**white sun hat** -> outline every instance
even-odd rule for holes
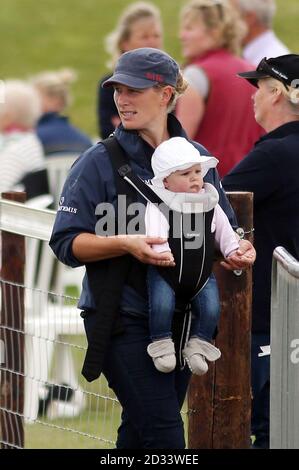
[[[152,168],[155,176],[152,180],[152,184],[158,187],[164,187],[163,180],[172,173],[178,170],[184,170],[196,164],[201,164],[202,176],[204,177],[210,168],[215,168],[218,162],[217,158],[210,156],[204,156],[186,139],[182,137],[173,137],[163,142],[156,148],[151,161]]]

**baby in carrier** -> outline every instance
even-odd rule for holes
[[[169,252],[169,259],[175,261],[175,267],[163,267],[149,266],[147,277],[149,300],[149,320],[151,341],[147,350],[158,370],[165,373],[173,371],[176,366],[176,358],[171,329],[177,297],[181,298],[185,304],[191,306],[192,318],[189,339],[182,352],[185,360],[193,374],[204,375],[208,369],[207,361],[216,361],[221,355],[220,350],[212,344],[220,313],[220,308],[217,285],[214,276],[211,276],[215,245],[227,259],[239,249],[238,237],[233,230],[225,214],[218,203],[218,193],[211,184],[202,181],[209,168],[216,167],[218,160],[210,156],[202,156],[192,144],[182,137],[175,137],[163,142],[157,147],[152,157],[152,167],[155,175],[151,182],[151,188],[161,200],[161,204],[148,202],[145,215],[146,235],[153,237],[159,236],[168,240],[164,244],[154,245],[153,249],[160,252]]]

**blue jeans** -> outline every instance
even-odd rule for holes
[[[159,273],[155,267],[149,265],[147,279],[148,283],[149,303],[149,319],[151,340],[156,340],[173,336],[171,331],[173,315],[175,307],[175,292]],[[219,319],[220,313],[220,303],[218,289],[216,280],[213,274],[212,274],[203,289],[190,301],[192,312],[192,319],[190,335],[199,337],[207,341],[212,342]]]
[[[103,373],[118,399],[123,409],[122,416],[122,421],[118,431],[116,447],[120,449],[185,449],[184,428],[180,412],[184,401],[191,373],[186,366],[182,371],[178,366],[172,373],[164,374],[156,369],[151,358],[147,353],[147,347],[150,342],[149,332],[148,317],[124,313],[122,317],[125,333],[112,337],[107,351]],[[83,320],[88,339],[90,335],[95,321],[95,314],[90,314]]]

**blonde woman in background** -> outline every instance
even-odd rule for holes
[[[58,153],[80,153],[84,151],[92,145],[90,138],[70,123],[68,118],[63,113],[72,101],[70,88],[72,84],[76,79],[76,75],[74,71],[70,69],[62,69],[57,71],[45,71],[31,78],[31,82],[36,88],[40,95],[43,113],[37,125],[37,133],[43,145],[45,154],[48,155]]]
[[[108,64],[109,68],[113,69],[121,54],[130,50],[143,47],[162,48],[162,25],[160,11],[156,6],[148,2],[135,2],[130,5],[124,10],[119,19],[116,28],[106,37],[105,41],[106,49],[110,56],[110,60]],[[97,111],[99,131],[99,135],[104,139],[108,137],[120,123],[120,119],[114,101],[112,88],[102,88],[102,83],[110,77],[111,73],[102,78],[98,87]]]
[[[245,26],[228,0],[193,0],[185,5],[181,11],[180,36],[183,56],[186,62],[184,74],[190,86],[178,103],[177,116],[190,137],[205,146],[211,154],[219,159],[218,171],[222,177],[251,149],[254,143],[262,135],[262,130],[255,121],[251,100],[252,91],[249,84],[237,77],[237,73],[250,69],[250,65],[237,55],[240,50],[242,38],[246,31]]]
[[[27,174],[44,168],[44,159],[43,150],[34,130],[37,121],[41,113],[41,109],[39,97],[34,88],[22,80],[6,80],[4,84],[3,100],[0,101],[0,132],[1,136],[0,155],[0,166],[1,170],[0,187],[0,193],[5,191],[14,190],[24,177]]]

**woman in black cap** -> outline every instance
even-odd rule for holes
[[[256,121],[268,132],[255,145],[251,151],[222,181],[226,191],[249,191],[254,193],[254,211],[255,245],[257,253],[257,261],[253,269],[252,353],[252,384],[253,396],[252,419],[252,434],[257,437],[253,445],[256,448],[269,448],[269,406],[270,384],[270,355],[259,357],[260,347],[270,344],[271,280],[272,256],[275,248],[283,245],[295,258],[299,260],[299,161],[298,157],[299,139],[299,93],[297,88],[299,81],[299,55],[290,54],[262,60],[255,71],[244,72],[239,74],[257,88],[254,98],[254,109]]]
[[[87,271],[79,306],[84,312],[83,316],[88,339],[88,348],[82,374],[90,381],[96,379],[102,371],[123,407],[122,422],[118,431],[117,448],[136,448],[149,449],[166,448],[181,449],[185,447],[184,430],[180,411],[183,404],[190,376],[190,370],[178,368],[167,375],[157,371],[146,350],[149,343],[148,310],[145,278],[147,264],[172,267],[173,263],[165,254],[160,254],[151,249],[152,244],[164,243],[163,239],[132,235],[129,229],[134,221],[127,213],[124,217],[101,217],[104,213],[117,206],[120,212],[125,194],[127,203],[138,201],[137,192],[121,178],[130,171],[144,180],[152,179],[151,157],[156,147],[163,141],[173,136],[187,137],[180,124],[170,112],[178,96],[185,90],[186,86],[176,62],[167,54],[157,49],[143,48],[127,52],[120,57],[113,75],[103,86],[114,86],[114,98],[121,120],[114,137],[96,145],[83,154],[72,167],[62,193],[63,206],[71,209],[58,211],[50,243],[59,260],[74,267],[85,264]],[[220,203],[232,223],[235,219],[231,208],[220,186],[217,172],[212,168],[204,179],[213,184],[219,192]],[[241,241],[242,258],[239,263],[231,261],[226,268],[233,269],[245,268],[254,262],[254,250],[249,242]],[[178,313],[173,326],[180,332],[184,314]],[[198,144],[194,144],[200,152],[206,154],[206,150]],[[109,226],[109,236],[102,231]],[[128,225],[122,229],[124,220]]]

